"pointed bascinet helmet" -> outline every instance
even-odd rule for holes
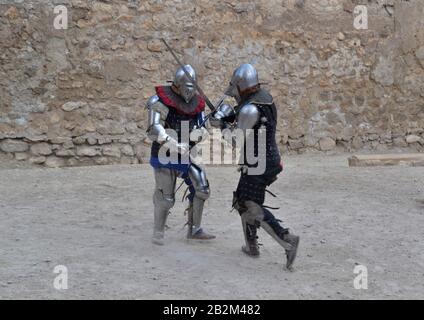
[[[243,64],[234,70],[229,86],[225,92],[226,95],[233,97],[238,101],[242,100],[239,94],[246,90],[254,87],[259,85],[259,82],[257,70],[250,64]]]
[[[192,80],[185,74],[184,69],[188,72],[193,80],[196,81],[196,75],[195,71],[191,65],[185,65],[183,70],[183,67],[178,68],[176,72],[174,77],[173,84],[178,90],[180,95],[184,100],[187,104],[195,96],[196,92],[196,87]]]

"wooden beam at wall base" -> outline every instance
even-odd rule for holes
[[[411,166],[424,166],[424,153],[414,153],[410,154],[385,154],[363,155],[354,155],[348,158],[349,166],[355,167],[378,166],[408,165]]]

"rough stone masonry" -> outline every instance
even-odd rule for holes
[[[153,86],[172,78],[176,65],[158,39],[164,36],[183,58],[197,68],[204,91],[216,102],[226,86],[234,68],[244,62],[252,62],[258,69],[261,79],[276,98],[280,116],[279,139],[282,151],[295,153],[361,150],[383,151],[387,149],[402,148],[411,151],[424,151],[424,0],[246,0],[242,1],[180,0],[106,0],[102,1],[62,0],[46,1],[0,0],[0,151],[17,159],[51,167],[100,164],[145,162],[150,147],[145,132],[145,100],[154,93]],[[62,4],[68,8],[68,30],[57,30],[53,27],[54,7]],[[356,30],[353,26],[356,5],[367,5],[369,18],[368,30]]]

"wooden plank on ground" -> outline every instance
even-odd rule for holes
[[[424,166],[424,153],[413,153],[411,154],[384,154],[362,155],[354,155],[348,158],[349,166],[363,167],[368,166],[382,166],[401,165],[420,166]]]

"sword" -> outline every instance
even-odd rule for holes
[[[161,38],[161,42],[162,41],[178,64],[182,69],[190,81],[194,83],[197,90],[204,100],[212,112],[215,112],[216,110],[215,106],[212,103],[204,93],[202,89],[199,86],[197,82],[192,77],[181,62],[180,61],[172,49],[165,40],[164,38]]]

